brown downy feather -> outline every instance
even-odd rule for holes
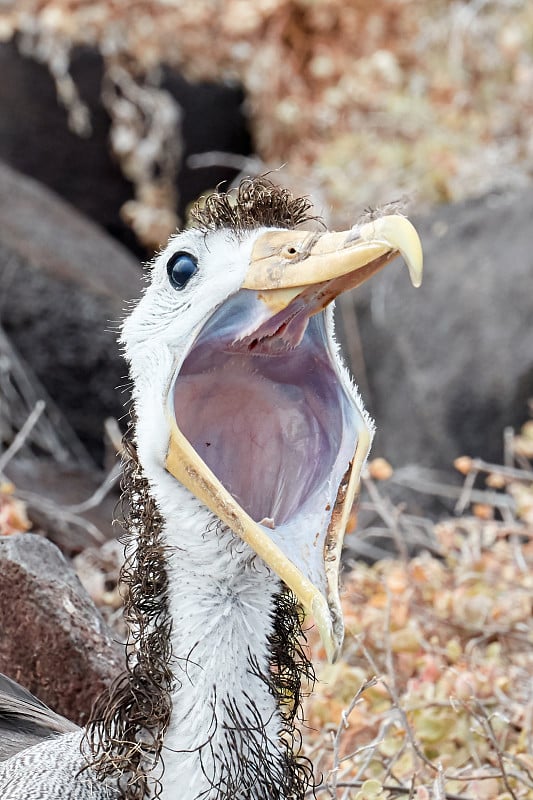
[[[170,664],[172,655],[170,642],[171,624],[167,594],[168,582],[165,547],[162,538],[163,521],[149,492],[148,483],[142,472],[132,440],[126,439],[122,488],[122,524],[125,530],[125,561],[121,573],[121,582],[126,588],[124,614],[129,631],[126,653],[126,670],[96,702],[86,729],[85,742],[92,756],[89,765],[101,780],[110,779],[117,783],[123,800],[141,800],[151,796],[150,786],[158,797],[162,789],[157,773],[164,737],[170,720],[171,708],[171,692],[174,682]]]
[[[261,227],[293,228],[301,224],[318,218],[309,214],[313,204],[305,197],[294,197],[290,191],[274,184],[263,175],[253,179],[249,178],[242,180],[236,190],[225,193],[214,193],[196,203],[190,214],[191,225],[203,231],[216,230],[226,228],[239,233]]]

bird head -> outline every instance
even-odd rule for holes
[[[385,216],[341,232],[315,231],[299,227],[308,217],[309,204],[262,179],[243,181],[235,195],[213,195],[193,215],[193,227],[173,236],[154,262],[146,292],[124,325],[122,338],[131,369],[138,422],[137,437],[139,460],[151,485],[167,496],[177,493],[177,481],[243,540],[285,582],[316,622],[329,659],[337,658],[344,635],[339,595],[339,568],[343,537],[373,433],[373,425],[364,410],[356,388],[340,358],[334,336],[332,306],[336,296],[363,283],[400,253],[406,261],[413,285],[420,285],[423,253],[414,227],[402,216]]]

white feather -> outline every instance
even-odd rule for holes
[[[171,550],[169,577],[170,610],[173,621],[174,672],[177,682],[170,727],[163,752],[165,771],[162,779],[164,800],[191,800],[209,791],[210,783],[218,780],[221,765],[234,758],[235,745],[228,732],[228,704],[236,702],[253,707],[260,715],[262,729],[257,738],[266,737],[272,760],[283,758],[279,742],[281,724],[276,701],[264,680],[250,671],[249,652],[263,674],[267,675],[274,595],[280,590],[279,581],[253,552],[207,510],[163,468],[169,439],[165,407],[171,377],[175,374],[202,326],[224,300],[240,288],[248,267],[252,246],[261,228],[238,241],[225,230],[207,234],[192,230],[175,237],[154,263],[152,282],[124,326],[122,340],[131,369],[138,424],[136,432],[139,458],[165,522],[164,536]],[[166,273],[166,263],[171,253],[184,249],[197,257],[200,269],[181,292],[171,288]],[[244,752],[248,746],[242,733]],[[251,716],[250,725],[258,723]]]

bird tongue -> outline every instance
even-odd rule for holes
[[[228,349],[233,352],[248,352],[257,355],[272,355],[281,354],[296,347],[301,343],[307,327],[310,316],[303,300],[298,296],[291,302],[289,306],[261,325],[256,330],[231,344]]]

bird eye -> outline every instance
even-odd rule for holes
[[[190,254],[186,252],[177,252],[170,257],[167,263],[167,272],[170,283],[173,288],[179,290],[183,289],[189,280],[198,270],[198,264],[196,259]]]

